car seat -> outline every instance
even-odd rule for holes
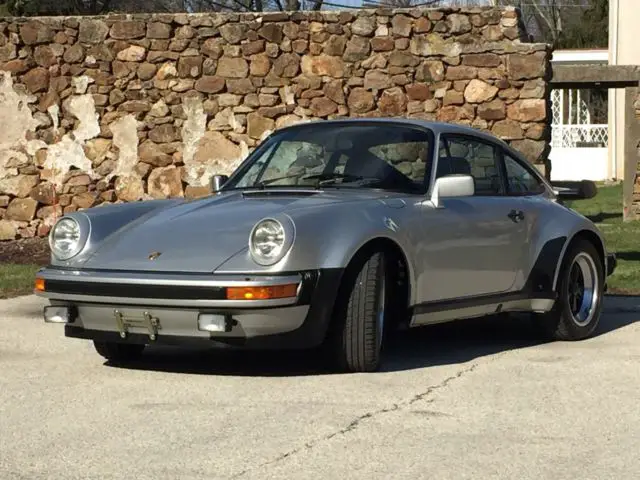
[[[436,178],[438,178],[447,175],[458,174],[471,175],[471,167],[468,161],[464,157],[450,156],[443,156],[438,159],[438,164],[436,174]]]

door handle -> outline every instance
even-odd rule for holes
[[[524,220],[524,213],[520,210],[511,210],[509,214],[508,215],[509,218],[516,223],[522,220]]]

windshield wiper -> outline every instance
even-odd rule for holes
[[[305,173],[298,173],[296,174],[291,174],[272,178],[260,181],[254,185],[261,188],[273,182],[274,182],[291,178],[295,178],[299,177]]]
[[[339,173],[338,171],[333,173],[322,173],[318,174],[310,175],[303,177],[304,180],[309,179],[319,179],[318,186],[333,182],[338,179],[341,179],[351,181],[355,181],[363,179],[365,177],[355,175]]]
[[[383,181],[379,178],[373,177],[367,177],[355,175],[343,174],[336,173],[334,174],[328,174],[323,176],[323,180],[318,182],[318,187],[323,186],[332,185],[336,185],[336,180],[340,179],[343,180],[340,184],[354,183],[363,184],[379,183]]]
[[[317,184],[319,185],[323,183],[323,182],[332,181],[336,179],[340,179],[359,180],[363,179],[364,177],[353,175],[337,173],[329,173],[327,174],[321,173],[304,176],[300,179],[305,180],[318,179],[322,180]],[[283,180],[291,178],[301,177],[305,173],[300,173],[296,174],[291,174],[283,176],[268,179],[258,182],[255,186],[262,187],[276,181]]]
[[[321,173],[308,175],[300,177],[304,173],[293,174],[272,178],[258,182],[255,186],[261,188],[275,181],[301,177],[302,180],[310,180],[317,179],[320,181],[316,184],[316,188],[323,186],[333,184],[338,180],[343,180],[343,183],[359,182],[374,183],[381,182],[381,179],[374,177],[366,177],[357,175],[334,172],[335,173]]]

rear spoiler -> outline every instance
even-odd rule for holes
[[[597,195],[597,186],[594,181],[586,180],[580,181],[554,181],[550,182],[556,196],[561,199],[564,200],[591,199]]]

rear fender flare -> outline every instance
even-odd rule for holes
[[[557,291],[557,286],[560,273],[560,268],[566,256],[567,251],[577,238],[584,238],[593,243],[596,248],[600,253],[603,270],[606,275],[607,267],[607,262],[606,249],[603,238],[600,233],[592,229],[582,229],[573,233],[569,239],[564,244],[557,261],[553,278],[553,283],[552,285],[553,291]]]

